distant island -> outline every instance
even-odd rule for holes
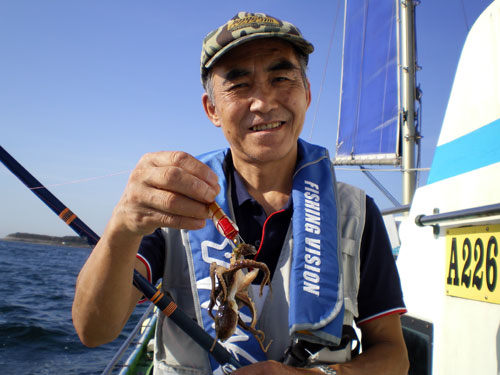
[[[12,234],[7,235],[3,240],[8,241],[12,241],[33,243],[55,245],[62,246],[85,247],[89,247],[88,243],[81,238],[77,236],[64,236],[60,237],[54,236],[43,235],[27,233],[21,233],[17,232]]]

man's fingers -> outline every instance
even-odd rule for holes
[[[159,167],[169,166],[178,167],[181,169],[205,182],[213,187],[217,186],[218,180],[217,175],[205,164],[186,152],[178,151],[171,151],[167,152],[163,151],[162,152],[158,152],[146,154],[143,158],[145,162],[150,163],[154,166]]]
[[[135,233],[149,234],[155,229],[159,227],[167,227],[192,230],[203,228],[205,224],[208,213],[208,209],[206,205],[196,202],[191,202],[185,197],[185,204],[181,203],[182,199],[178,200],[178,202],[170,207],[168,211],[154,207],[149,201],[147,205],[127,204],[119,205],[120,209],[114,212],[124,219],[124,223],[129,230]]]
[[[150,189],[151,195],[148,200],[147,206],[155,211],[166,214],[189,217],[189,218],[205,220],[208,216],[208,206],[202,202],[189,198],[182,194],[172,192],[158,189]],[[213,201],[214,197],[209,202]]]
[[[206,165],[185,152],[158,152],[144,155],[131,174],[123,195],[115,211],[117,221],[134,233],[149,233],[157,227],[167,227],[189,229],[198,229],[203,227],[208,216],[208,209],[207,204],[213,202],[220,190],[215,173]]]
[[[146,155],[141,162],[146,164],[153,165],[154,168],[143,169],[142,166],[137,169],[137,173],[145,173],[144,182],[152,187],[159,189],[181,194],[194,200],[205,203],[209,203],[214,200],[220,189],[217,183],[218,179],[215,173],[206,165],[190,155],[183,152],[159,152]]]
[[[214,200],[219,191],[218,185],[214,186],[199,178],[198,176],[188,173],[184,170],[178,167],[172,166],[166,167],[157,167],[147,178],[145,182],[152,187],[158,189],[181,194],[194,200],[205,203],[209,203]]]
[[[151,210],[146,213],[146,217],[142,220],[147,226],[162,227],[166,227],[180,229],[195,230],[203,228],[205,226],[206,220],[181,215],[167,214],[163,212]]]

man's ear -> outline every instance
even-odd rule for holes
[[[307,88],[306,92],[307,98],[307,108],[309,108],[312,98],[311,91],[311,87],[309,79],[307,79]]]
[[[202,94],[202,101],[203,107],[207,116],[210,120],[216,127],[220,127],[221,126],[218,114],[217,113],[215,105],[212,102],[209,97],[207,93]]]

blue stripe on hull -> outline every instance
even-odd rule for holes
[[[434,158],[427,183],[430,184],[468,172],[499,162],[500,162],[500,118],[491,123],[448,143],[442,145],[436,148]]]

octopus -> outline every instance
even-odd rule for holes
[[[213,349],[217,340],[225,341],[234,334],[238,325],[242,328],[250,332],[257,340],[262,350],[266,353],[271,343],[270,341],[266,347],[264,345],[265,335],[263,331],[255,328],[257,321],[256,310],[254,304],[248,294],[248,288],[257,275],[259,270],[263,272],[264,276],[260,285],[260,296],[262,296],[263,289],[265,285],[270,283],[270,272],[266,264],[250,259],[245,259],[245,256],[256,255],[256,250],[254,246],[246,244],[241,244],[232,251],[229,268],[218,265],[214,261],[210,267],[210,275],[212,287],[208,312],[215,324],[216,337],[212,346]],[[252,318],[250,324],[245,323],[239,315],[239,309],[244,306],[248,306],[250,310]],[[215,305],[219,306],[218,307],[215,317],[212,311]],[[248,268],[249,272],[245,274],[242,270]],[[216,280],[219,282],[216,286]]]

